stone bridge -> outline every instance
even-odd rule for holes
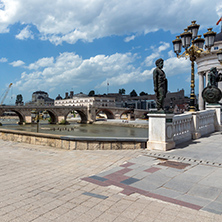
[[[146,110],[138,110],[134,109],[134,110],[128,108],[108,107],[96,107],[76,106],[0,106],[0,115],[3,115],[4,112],[6,112],[10,111],[14,112],[18,115],[19,119],[19,124],[27,123],[31,123],[32,119],[31,115],[31,111],[36,110],[37,112],[46,111],[47,111],[51,118],[52,123],[54,124],[58,123],[63,120],[66,120],[68,115],[71,111],[75,111],[80,115],[81,119],[81,123],[91,123],[95,121],[96,119],[96,115],[101,112],[105,113],[106,114],[108,119],[120,119],[123,114],[127,114],[129,118],[133,119],[137,118],[141,118],[145,116],[146,116],[147,112]]]

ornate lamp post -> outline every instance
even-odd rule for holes
[[[191,85],[190,102],[190,106],[189,111],[194,112],[195,110],[195,89],[194,91],[195,85],[194,64],[194,62],[198,56],[199,57],[202,54],[206,54],[210,53],[211,48],[214,44],[214,39],[216,35],[216,32],[213,32],[211,28],[208,29],[208,32],[204,33],[204,39],[199,35],[198,34],[198,30],[200,25],[196,24],[196,21],[192,21],[192,24],[186,29],[184,29],[184,32],[173,41],[174,51],[176,54],[178,58],[184,57],[187,58],[189,57],[191,62]],[[181,50],[182,46],[185,50],[182,55],[178,55],[181,53]],[[204,43],[205,41],[205,47],[207,50],[203,50]],[[222,60],[222,51],[221,53],[221,62]]]
[[[35,110],[32,110],[31,113],[32,120],[35,119],[33,120],[37,119],[37,132],[39,132],[39,112]]]

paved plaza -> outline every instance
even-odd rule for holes
[[[175,149],[167,152],[160,152],[144,150],[76,150],[70,151],[35,145],[5,141],[0,140],[0,221],[48,222],[52,221],[70,222],[74,221],[81,222],[104,222],[109,221],[122,222],[177,221],[222,221],[222,134],[218,132],[209,136],[194,141],[188,144],[182,144]]]

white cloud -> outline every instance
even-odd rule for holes
[[[134,35],[130,36],[129,36],[124,39],[125,42],[129,42],[135,39],[136,36]]]
[[[190,69],[191,64],[189,59],[182,58],[178,59],[177,57],[172,57],[164,61],[164,71],[166,72],[167,76],[172,76],[181,74],[186,73],[190,73]]]
[[[36,62],[29,65],[28,68],[28,69],[32,70],[30,69],[36,69],[36,70],[40,68],[41,67],[48,67],[53,65],[54,59],[55,58],[51,57],[49,58],[42,58],[37,61]]]
[[[40,33],[41,39],[48,40],[55,44],[60,44],[64,41],[72,44],[79,40],[88,41],[92,41],[97,38],[115,35],[144,34],[162,29],[163,30],[169,30],[172,32],[182,32],[181,27],[186,27],[193,18],[198,18],[198,22],[205,28],[214,25],[222,13],[222,4],[217,0],[191,0],[168,0],[170,1],[162,0],[157,1],[149,0],[138,0],[135,4],[135,0],[126,0],[122,1],[116,0],[71,0],[56,1],[54,0],[40,0],[36,1],[18,0],[1,0],[0,15],[0,32],[8,32],[11,25],[19,22],[24,25],[34,25]],[[18,34],[22,37],[30,36],[30,32],[24,29],[24,33]],[[133,35],[124,39],[127,41],[132,39]],[[189,8],[189,13],[186,12]]]
[[[27,26],[22,30],[21,31],[17,36],[16,34],[16,38],[21,40],[30,39],[28,38],[34,39],[34,36],[31,30],[29,30],[30,26]]]
[[[145,58],[147,59],[145,59],[143,64],[145,64],[147,66],[151,66],[155,64],[155,61],[153,61],[161,56],[161,52],[164,51],[170,47],[170,44],[165,42],[160,42],[161,45],[157,48],[156,49],[153,45],[151,48],[153,51],[154,52],[150,55]]]
[[[2,57],[1,59],[0,57],[0,62],[3,63],[7,62],[9,60],[6,58]]]
[[[9,64],[12,65],[13,67],[17,67],[22,66],[25,64],[23,61],[19,60],[15,61],[14,61],[11,63]]]
[[[135,72],[135,67],[131,64],[135,61],[136,55],[130,53],[122,54],[117,53],[109,56],[99,55],[83,60],[78,54],[65,52],[60,54],[57,58],[42,58],[26,67],[31,70],[36,70],[33,72],[22,72],[21,77],[22,81],[20,80],[15,83],[13,87],[17,87],[21,90],[33,90],[33,86],[37,86],[43,90],[48,90],[50,86],[50,88],[59,88],[66,87],[70,86],[79,88],[78,87],[84,84],[87,84],[93,81],[102,82],[107,78],[111,78],[115,76],[121,75],[123,73],[127,73],[129,74]]]
[[[152,48],[155,52],[148,56],[149,60],[145,62],[153,61],[152,65],[150,64],[151,69],[147,69],[142,66],[137,67],[136,65],[140,59],[137,54],[127,53],[123,54],[117,53],[108,56],[104,55],[99,55],[86,59],[81,58],[80,56],[74,53],[67,52],[61,53],[57,58],[49,57],[45,57],[40,59],[35,62],[28,65],[23,67],[28,69],[21,74],[21,79],[14,84],[14,86],[23,91],[33,91],[35,86],[39,89],[49,91],[47,90],[59,89],[63,91],[68,88],[78,88],[81,86],[93,83],[98,88],[102,88],[106,87],[108,81],[113,87],[130,83],[143,82],[152,79],[153,71],[155,67],[154,61],[160,54],[164,50],[168,49],[169,45],[164,42],[162,42],[156,49]],[[190,72],[190,61],[183,58],[179,59],[172,56],[164,61],[164,70],[167,76],[171,76],[178,75]],[[19,60],[10,64],[16,66],[24,65],[24,61]]]

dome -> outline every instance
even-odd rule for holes
[[[43,94],[47,95],[49,93],[42,91],[37,91],[32,94]]]
[[[62,100],[63,99],[60,95],[59,93],[58,96],[57,95],[56,100]]]
[[[215,37],[215,42],[217,42],[222,41],[222,32],[218,33],[217,33]]]

